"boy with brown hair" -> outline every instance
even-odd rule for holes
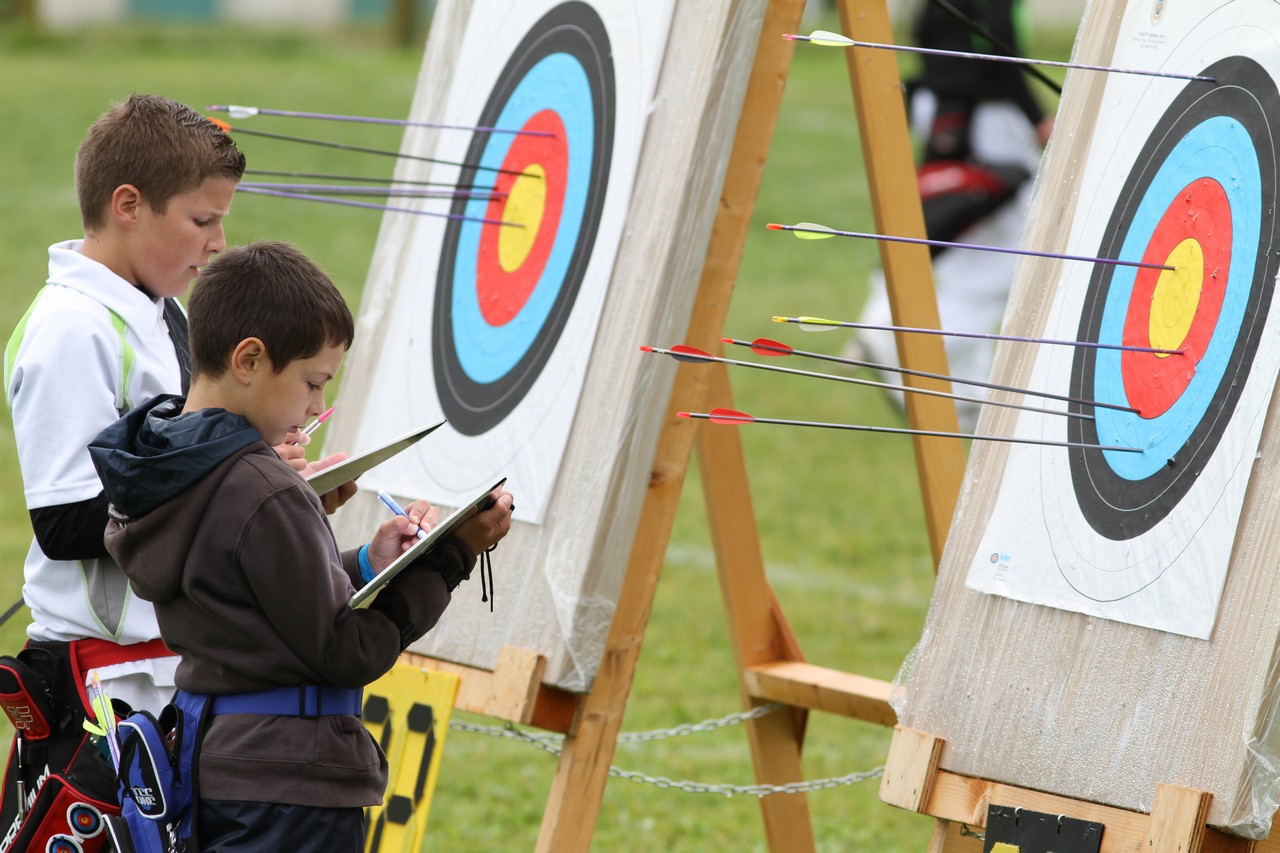
[[[325,274],[291,245],[265,241],[226,252],[205,269],[190,301],[193,380],[188,397],[163,396],[130,413],[97,437],[89,449],[112,504],[106,544],[140,596],[153,602],[165,641],[182,656],[176,675],[181,694],[208,694],[211,719],[199,751],[195,834],[202,851],[362,850],[363,807],[381,803],[387,776],[386,758],[360,721],[360,689],[391,668],[402,650],[436,624],[455,587],[469,576],[478,553],[497,543],[510,527],[511,496],[507,492],[382,589],[368,609],[350,609],[350,595],[415,542],[419,526],[435,523],[435,513],[424,500],[407,506],[408,517],[391,516],[364,547],[340,554],[320,501],[303,479],[270,448],[324,409],[324,386],[335,376],[353,336],[353,320],[340,294]]]
[[[91,438],[126,411],[156,394],[185,390],[189,369],[185,316],[177,301],[206,262],[226,246],[222,223],[246,165],[229,135],[186,106],[159,96],[136,94],[100,117],[90,128],[77,153],[75,175],[85,237],[50,246],[49,277],[9,340],[5,353],[5,383],[34,537],[25,565],[24,598],[33,616],[27,632],[34,645],[78,643],[75,652],[83,671],[97,666],[112,695],[137,707],[161,708],[173,690],[173,661],[162,645],[151,608],[135,600],[101,541],[107,502],[85,449]]]
[[[150,606],[134,597],[102,544],[108,504],[87,453],[88,441],[127,410],[156,394],[185,389],[189,367],[185,313],[176,301],[209,258],[226,247],[222,225],[246,162],[228,135],[188,107],[163,97],[137,94],[107,111],[92,125],[77,151],[75,176],[84,236],[49,247],[49,277],[13,333],[5,350],[5,388],[34,536],[25,562],[23,597],[32,614],[27,647],[13,657],[0,658],[0,702],[17,728],[0,803],[0,849],[41,849],[58,835],[75,834],[63,817],[73,802],[108,811],[115,797],[111,768],[85,743],[85,675],[95,669],[110,694],[134,706],[159,710],[173,692],[176,660],[163,644]],[[86,850],[96,850],[101,839],[80,837]]]

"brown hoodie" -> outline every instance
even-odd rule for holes
[[[151,477],[171,494],[137,518],[118,517],[107,525],[106,545],[139,596],[154,603],[163,639],[182,658],[175,677],[181,690],[209,694],[240,693],[307,683],[360,688],[391,668],[404,646],[433,627],[450,600],[450,588],[469,573],[476,556],[457,537],[449,539],[388,585],[368,609],[351,610],[346,603],[361,580],[355,550],[340,554],[321,504],[307,484],[258,437],[225,455],[227,428],[210,441],[206,424],[201,435],[179,453],[222,443],[222,450],[189,467],[175,462],[174,443],[187,439],[182,430],[170,430],[164,454],[115,444],[130,460],[113,475],[98,464],[109,494],[134,487]],[[199,797],[332,807],[366,806],[381,803],[386,783],[387,759],[356,716],[305,717],[231,714],[213,718],[199,757]]]

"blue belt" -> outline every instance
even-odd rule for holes
[[[360,716],[362,709],[362,690],[341,688],[336,686],[304,685],[281,687],[269,690],[246,693],[212,695],[209,710],[212,715],[235,714],[262,714],[282,716],[316,717],[327,715],[341,715]]]

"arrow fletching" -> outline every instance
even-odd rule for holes
[[[722,407],[718,407],[712,409],[708,414],[708,418],[712,423],[724,425],[737,425],[745,423],[750,423],[755,421],[754,417],[746,413]]]
[[[682,344],[678,344],[671,347],[669,353],[672,357],[678,361],[703,363],[713,358],[711,354],[697,348]]]
[[[804,240],[821,240],[830,238],[837,235],[837,231],[827,226],[815,223],[802,222],[790,227],[790,229],[795,237]]]
[[[754,339],[751,343],[751,348],[754,353],[765,356],[778,357],[790,356],[794,350],[792,347],[781,342],[763,337]]]
[[[836,320],[825,320],[817,316],[797,316],[795,325],[799,325],[801,332],[833,332],[833,330],[840,328],[840,321]],[[779,323],[786,323],[786,319],[782,319]]]
[[[846,47],[856,44],[853,40],[841,34],[823,30],[813,30],[807,40],[813,44],[821,46]]]

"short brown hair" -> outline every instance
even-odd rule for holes
[[[257,337],[263,341],[275,372],[279,373],[293,360],[315,356],[325,345],[350,347],[354,337],[354,320],[340,292],[324,272],[293,245],[275,241],[261,241],[229,250],[217,256],[200,274],[189,302],[189,334],[193,374],[214,379],[226,372],[232,351],[244,338]]]
[[[195,189],[210,178],[227,177],[239,181],[245,171],[245,159],[227,132],[187,106],[164,97],[135,93],[128,100],[111,108],[92,125],[78,150],[75,165],[75,179],[84,227],[89,230],[103,225],[111,196],[120,185],[130,184],[137,188],[152,210],[162,214],[172,197]]]

